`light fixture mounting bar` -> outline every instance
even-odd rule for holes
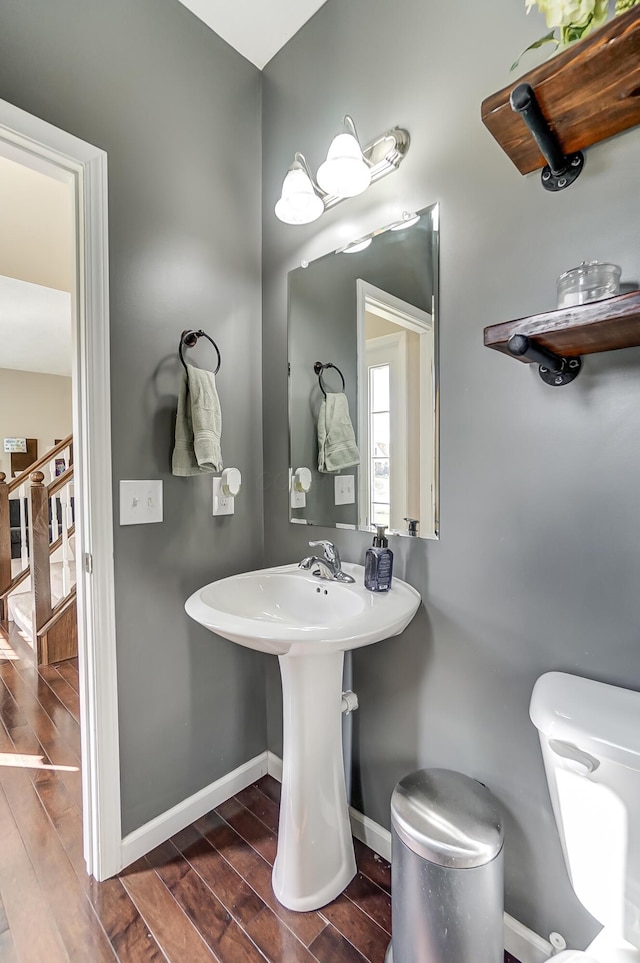
[[[398,169],[410,146],[410,135],[404,128],[395,127],[388,130],[362,148],[362,153],[365,161],[371,169],[371,183],[379,180]],[[317,190],[323,202],[326,211],[348,198],[340,196],[325,194],[314,182],[314,186]]]

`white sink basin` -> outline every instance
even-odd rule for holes
[[[283,769],[278,848],[272,879],[275,896],[289,909],[304,911],[314,910],[333,900],[348,884],[356,872],[344,778],[342,750],[342,683],[344,651],[367,645],[400,633],[412,619],[421,601],[417,590],[395,578],[388,593],[371,593],[363,587],[364,567],[344,562],[343,570],[355,578],[355,584],[320,579],[295,564],[245,573],[214,582],[195,592],[184,605],[189,616],[215,633],[241,645],[279,656],[283,695]]]
[[[364,570],[360,565],[343,563],[343,570],[357,579],[354,584],[322,580],[294,564],[240,574],[214,582],[197,591],[186,602],[185,609],[193,619],[219,635],[249,647],[277,655],[346,650],[369,644],[400,633],[415,614],[420,601],[418,591],[396,578],[389,593],[373,593],[363,588]]]

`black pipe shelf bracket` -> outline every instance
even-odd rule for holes
[[[512,355],[525,358],[539,365],[539,375],[545,383],[554,387],[559,387],[570,383],[579,375],[582,365],[581,357],[563,357],[537,344],[524,334],[513,334],[506,345]]]
[[[565,155],[556,136],[543,114],[532,87],[526,83],[521,83],[512,90],[510,96],[510,104],[513,111],[519,113],[530,131],[539,149],[547,162],[541,173],[541,183],[547,191],[558,192],[570,186],[580,174],[584,166],[584,155],[580,151]]]

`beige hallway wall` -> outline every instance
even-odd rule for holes
[[[38,439],[38,452],[40,456],[53,446],[55,438],[63,438],[72,433],[72,379],[67,377],[0,368],[0,449],[4,447],[3,443],[4,437],[34,437]],[[10,455],[0,450],[0,469],[10,478]]]
[[[0,228],[0,274],[17,279],[68,292],[72,290],[74,231],[72,196],[69,185],[4,157],[0,157],[0,209],[3,213]]]

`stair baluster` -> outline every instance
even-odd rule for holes
[[[7,475],[0,471],[0,592],[8,586],[11,581],[11,547],[10,524],[9,490],[5,480]],[[6,620],[7,615],[6,608],[6,600],[0,597],[0,620]]]
[[[72,547],[69,540],[75,533],[73,496],[74,481],[72,436],[69,436],[33,464],[29,470],[8,482],[4,473],[0,472],[0,634],[8,637],[10,618],[16,621],[32,639],[38,664],[42,665],[77,656],[76,596]],[[19,538],[20,564],[12,560],[12,533]],[[30,590],[26,596],[18,588],[30,578]],[[26,608],[22,599],[31,601]],[[54,598],[53,573],[56,585]],[[62,597],[57,598],[62,587]]]
[[[21,564],[23,569],[29,567],[29,552],[27,535],[28,529],[27,510],[26,505],[28,497],[28,489],[25,481],[22,481],[18,489],[19,505],[20,533],[21,559]]]
[[[30,473],[31,486],[30,491],[29,531],[31,588],[33,600],[33,639],[37,637],[38,630],[50,619],[52,612],[51,597],[49,539],[49,500],[47,487],[43,484],[45,475],[42,471],[35,471]]]

